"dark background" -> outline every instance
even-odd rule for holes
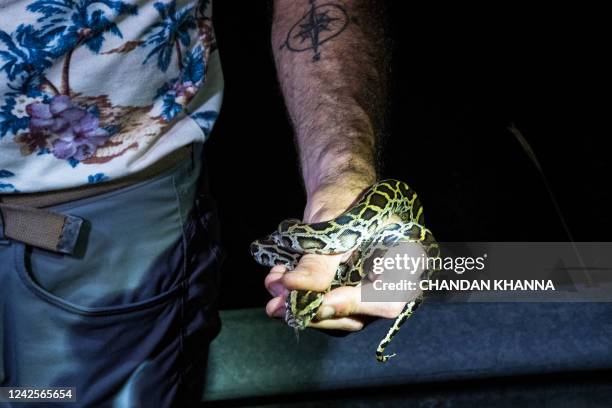
[[[427,222],[439,241],[568,241],[568,237],[538,171],[507,127],[513,122],[534,148],[573,237],[578,241],[608,241],[610,228],[609,155],[608,151],[609,125],[603,121],[609,95],[603,82],[605,50],[598,42],[604,37],[594,9],[585,17],[575,10],[549,9],[544,12],[509,7],[497,10],[435,7],[428,9],[402,1],[385,1],[386,24],[392,58],[391,76],[392,85],[382,176],[402,179],[417,190],[425,206]],[[215,1],[214,22],[226,81],[224,106],[206,151],[212,191],[219,207],[223,241],[227,256],[223,271],[221,308],[264,306],[269,297],[262,284],[267,270],[254,263],[247,252],[250,241],[269,234],[283,218],[301,218],[305,200],[299,178],[293,138],[275,76],[270,43],[270,8],[267,2],[231,2]]]

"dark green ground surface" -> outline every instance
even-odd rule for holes
[[[302,332],[298,344],[292,331],[279,322],[268,319],[260,308],[223,312],[224,328],[211,347],[205,395],[205,400],[224,405],[246,405],[297,402],[320,406],[330,401],[341,402],[352,406],[410,402],[418,406],[461,406],[471,401],[479,405],[519,406],[523,397],[535,404],[538,400],[558,406],[578,406],[571,401],[590,401],[594,407],[612,401],[611,382],[600,382],[599,374],[612,369],[612,304],[543,304],[447,304],[431,303],[424,305],[406,325],[390,347],[399,354],[386,365],[375,362],[374,349],[390,323],[379,320],[361,332],[343,337],[334,337],[312,330]]]

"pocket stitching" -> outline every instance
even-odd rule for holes
[[[132,313],[156,306],[161,304],[172,297],[180,291],[184,290],[185,286],[184,278],[179,281],[176,286],[167,291],[150,298],[138,302],[115,306],[103,307],[89,307],[77,305],[54,295],[38,285],[31,277],[25,265],[25,244],[14,243],[15,266],[21,281],[32,293],[43,300],[69,312],[87,316],[107,316]]]

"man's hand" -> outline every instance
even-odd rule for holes
[[[379,12],[383,1],[364,0],[275,0],[272,30],[272,47],[279,80],[296,139],[307,198],[304,222],[328,221],[344,212],[376,178],[375,162],[385,108],[387,62],[383,29],[384,25]],[[328,290],[339,263],[350,254],[328,256],[304,255],[295,270],[287,274],[283,267],[274,267],[265,280],[265,285],[274,297],[266,306],[269,316],[284,316],[284,301],[289,291],[295,289],[322,291]],[[400,312],[403,304],[360,303],[360,288],[343,287],[327,293],[319,313],[320,321],[311,324],[312,327],[358,330],[363,326],[364,316],[394,317]]]
[[[291,290],[310,290],[322,292],[328,289],[340,263],[346,260],[350,254],[330,255],[322,255],[306,254],[301,259],[298,265],[293,271],[289,272],[282,266],[272,268],[265,280],[265,286],[273,297],[266,306],[266,312],[271,317],[283,318],[285,314],[285,298]],[[357,287],[340,287],[326,294],[323,303],[318,312],[316,321],[311,322],[310,327],[325,329],[337,329],[351,331],[359,331],[371,317],[395,318],[401,311],[406,302],[360,302],[361,288]],[[342,213],[358,199],[362,191],[370,185],[355,181],[352,188],[347,188],[341,185],[332,185],[317,191],[309,201],[305,211],[304,221],[310,223],[330,220]]]

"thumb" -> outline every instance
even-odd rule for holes
[[[299,263],[293,271],[283,274],[282,283],[290,290],[309,290],[322,292],[328,289],[336,273],[337,269],[344,257],[343,254],[327,255],[305,254],[300,259]]]

